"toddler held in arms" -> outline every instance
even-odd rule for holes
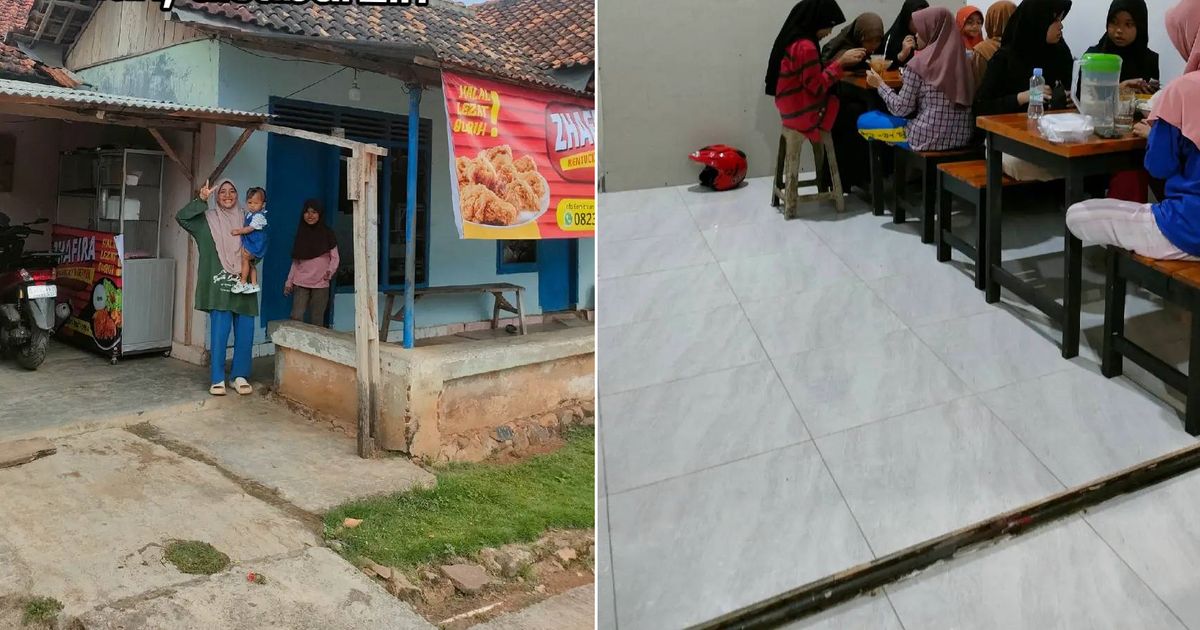
[[[257,293],[260,289],[257,280],[256,263],[264,257],[267,244],[267,235],[265,231],[268,224],[265,207],[266,203],[266,193],[262,187],[254,187],[247,190],[246,201],[247,211],[243,228],[231,230],[232,235],[241,237],[242,245],[242,266],[239,281],[231,290],[232,293],[243,293],[248,294]]]

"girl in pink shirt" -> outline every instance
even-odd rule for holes
[[[339,265],[339,258],[335,233],[323,222],[324,208],[322,202],[316,199],[307,199],[305,204],[292,253],[293,262],[284,289],[284,295],[294,295],[291,319],[323,326],[329,301],[330,282]]]

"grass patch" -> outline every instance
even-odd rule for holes
[[[230,565],[229,557],[215,548],[209,543],[198,541],[172,541],[167,546],[164,553],[165,559],[173,564],[183,573],[209,575],[222,571]]]
[[[557,451],[513,464],[503,465],[488,463],[450,465],[438,473],[437,487],[351,503],[331,511],[325,518],[327,537],[344,542],[344,553],[351,558],[365,556],[387,566],[408,567],[457,555],[469,555],[482,548],[535,540],[548,528],[592,528],[594,521],[594,429],[581,427],[568,433],[565,445]],[[354,530],[340,527],[346,517],[364,519]]]
[[[23,625],[42,624],[46,624],[52,621],[63,608],[63,604],[56,599],[48,597],[35,597],[25,601],[22,619]]]

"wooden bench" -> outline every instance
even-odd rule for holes
[[[935,236],[934,225],[937,194],[937,167],[943,163],[973,159],[982,157],[982,147],[976,146],[945,151],[930,151],[918,152],[894,146],[895,166],[893,176],[893,224],[905,223],[908,212],[920,213],[922,224],[922,243],[933,243]],[[920,197],[917,202],[910,202],[907,193],[907,171],[909,166],[915,167],[921,174],[921,186]]]
[[[1109,246],[1107,263],[1104,328],[1101,358],[1103,375],[1110,378],[1122,375],[1124,358],[1128,358],[1186,396],[1184,428],[1191,436],[1200,436],[1200,262],[1170,261],[1150,259],[1113,246]],[[1124,336],[1126,285],[1130,280],[1170,302],[1187,308],[1191,313],[1191,332],[1189,346],[1189,374],[1185,374]]]
[[[491,294],[494,299],[492,329],[498,329],[501,310],[518,316],[520,335],[526,335],[526,323],[523,305],[524,286],[507,283],[489,283],[491,284],[463,285],[419,288],[415,289],[415,301],[427,296],[440,295],[472,295]],[[404,290],[383,291],[386,298],[383,317],[380,326],[380,339],[384,342],[388,342],[388,333],[392,321],[402,321],[404,317]],[[515,293],[515,308],[504,296],[505,291]],[[400,301],[400,308],[393,313],[393,307],[397,297]]]
[[[982,246],[985,242],[987,183],[986,160],[981,160],[941,163],[937,168],[937,186],[938,190],[936,244],[938,262],[950,261],[952,248],[968,256],[975,265],[975,287],[980,290],[985,289],[984,258],[981,254]],[[974,206],[976,213],[976,240],[974,246],[953,233],[951,215],[954,197],[960,199]],[[1002,185],[1007,187],[1021,184],[1017,180],[1004,175]]]

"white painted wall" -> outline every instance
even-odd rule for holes
[[[1106,19],[1109,2],[1105,0],[1076,0],[1070,13],[1064,23],[1064,34],[1073,54],[1077,57],[1083,54],[1087,49],[1098,42],[1106,27]],[[1149,10],[1150,48],[1160,55],[1160,70],[1164,84],[1168,81],[1182,74],[1185,64],[1168,39],[1165,28],[1165,14],[1172,7],[1178,4],[1179,0],[1146,0]],[[972,3],[984,10],[997,0],[983,0]]]
[[[763,78],[771,45],[794,0],[654,0],[604,0],[598,3],[598,67],[602,145],[599,168],[608,192],[696,182],[700,168],[686,158],[689,153],[704,144],[725,143],[739,147],[748,153],[751,176],[767,176],[773,168],[780,124],[772,99],[763,94]],[[838,0],[849,21],[866,10],[879,13],[888,27],[900,9],[901,0]],[[935,4],[957,9],[964,3],[960,0],[933,0]]]

